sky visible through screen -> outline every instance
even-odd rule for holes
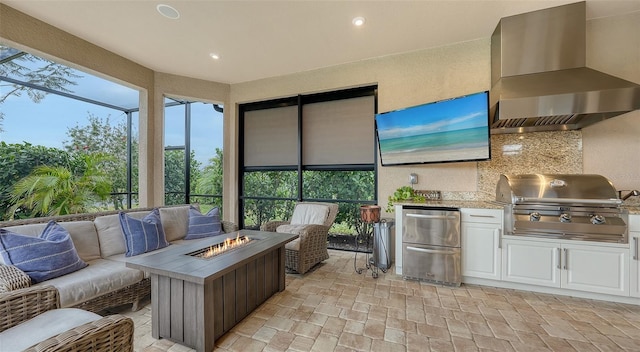
[[[0,111],[5,115],[1,125],[0,140],[10,144],[27,142],[31,144],[63,149],[63,142],[70,139],[67,134],[68,128],[79,126],[87,126],[89,114],[96,116],[104,121],[108,116],[111,124],[126,123],[126,115],[123,111],[109,108],[49,93],[40,103],[34,103],[24,91],[21,97],[11,95],[0,107]],[[192,119],[191,149],[195,151],[196,158],[204,167],[214,155],[216,148],[222,149],[222,114],[213,109],[212,104],[194,103],[191,111]],[[76,72],[83,77],[73,79],[78,85],[68,86],[73,94],[114,105],[130,109],[138,107],[139,95],[137,90],[82,72]],[[184,105],[174,108],[168,108],[165,113],[166,145],[184,145]],[[138,112],[133,114],[133,135],[138,136]],[[0,81],[0,91],[6,92],[9,83]]]

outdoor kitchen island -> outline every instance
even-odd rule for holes
[[[295,239],[298,235],[247,230],[240,231],[200,240],[186,241],[178,245],[172,245],[167,250],[141,257],[128,259],[126,266],[147,272],[151,275],[152,333],[153,338],[166,338],[193,348],[199,351],[213,351],[214,341],[228,331],[261,304],[274,294],[285,289],[285,244]],[[243,236],[251,241],[209,258],[196,257],[194,254]]]

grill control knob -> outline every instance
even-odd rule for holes
[[[538,212],[532,212],[530,215],[530,221],[539,221],[541,217],[541,214]]]
[[[559,218],[560,222],[566,223],[571,222],[571,215],[567,213],[562,213]]]
[[[604,216],[600,215],[593,215],[590,220],[591,220],[591,223],[594,224],[598,225],[599,224],[604,224],[606,221]]]

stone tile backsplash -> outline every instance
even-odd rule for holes
[[[495,188],[500,174],[522,174],[526,173],[565,174],[578,174],[583,172],[582,141],[582,131],[551,131],[520,134],[504,134],[491,136],[491,161],[478,162],[477,170],[478,174],[478,192],[443,192],[442,199],[478,200],[483,201],[495,199]]]

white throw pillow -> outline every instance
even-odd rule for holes
[[[290,223],[292,225],[301,225],[310,224],[323,225],[327,219],[329,211],[329,207],[321,204],[298,204],[295,208]]]

